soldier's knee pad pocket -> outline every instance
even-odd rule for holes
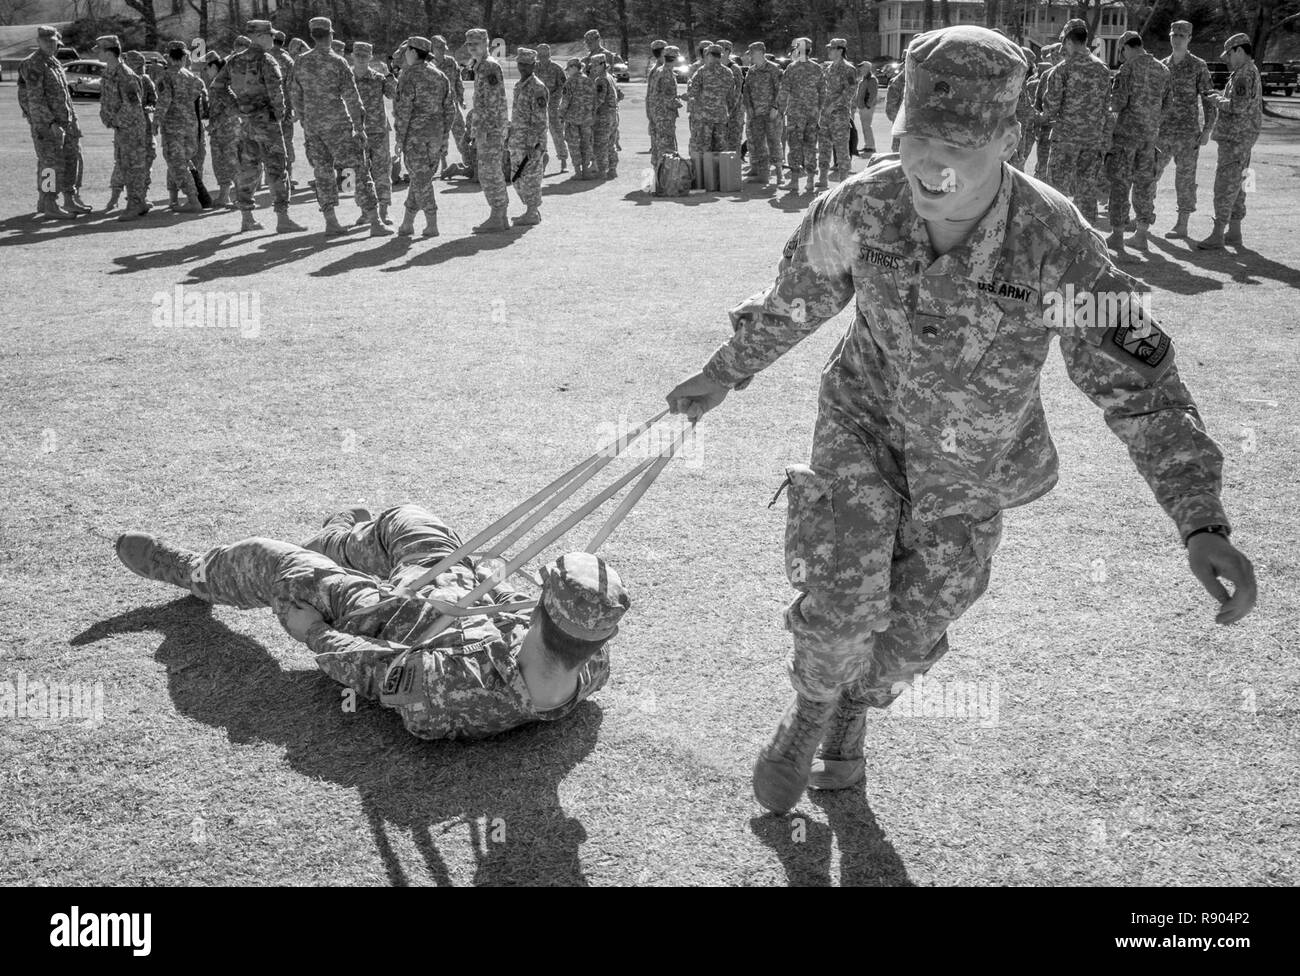
[[[834,499],[834,480],[828,475],[803,463],[786,467],[786,484],[788,488],[785,555],[787,576],[794,587],[802,591],[826,587],[834,581],[837,565],[837,533]]]

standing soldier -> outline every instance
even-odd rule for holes
[[[1122,65],[1112,87],[1112,110],[1116,116],[1112,134],[1112,150],[1107,159],[1110,188],[1108,214],[1111,229],[1107,245],[1122,253],[1125,245],[1124,230],[1128,217],[1130,190],[1137,221],[1137,233],[1127,242],[1138,250],[1147,250],[1147,233],[1154,220],[1156,181],[1156,140],[1161,118],[1169,100],[1169,70],[1145,50],[1140,35],[1129,30],[1120,39]]]
[[[163,156],[167,166],[167,181],[171,208],[193,213],[202,213],[192,170],[197,151],[197,134],[199,123],[195,104],[204,93],[203,84],[187,67],[188,51],[183,41],[173,41],[168,46],[169,64],[158,85],[158,108],[157,115],[161,136]],[[187,199],[184,207],[178,207],[178,196],[182,191]]]
[[[789,673],[796,694],[753,769],[754,795],[766,809],[782,813],[796,806],[805,788],[846,789],[862,781],[867,711],[884,708],[948,651],[947,629],[984,593],[1002,533],[1002,511],[1042,497],[1057,481],[1057,463],[1040,398],[1041,374],[1056,337],[1069,377],[1103,412],[1185,544],[1191,572],[1220,605],[1215,622],[1230,624],[1248,615],[1258,595],[1250,561],[1232,546],[1221,494],[1223,453],[1208,435],[1178,371],[1170,338],[1132,300],[1099,302],[1080,316],[1073,295],[1134,297],[1142,285],[1113,266],[1102,242],[1061,195],[1006,165],[1019,141],[1014,116],[1026,66],[1016,45],[982,26],[959,26],[919,34],[908,49],[906,99],[893,131],[902,139],[900,156],[820,197],[786,244],[774,284],[732,309],[729,336],[697,374],[668,392],[669,409],[694,417],[714,407],[852,302],[856,315],[823,372],[810,464],[788,467],[787,575],[799,592],[784,616],[794,641]],[[1217,577],[1235,585],[1231,597]]]
[[[726,128],[725,150],[739,152],[743,139],[745,111],[741,94],[745,73],[738,62],[733,57],[733,44],[728,40],[720,40],[718,43],[722,50],[721,63],[732,73],[736,88],[736,100]]]
[[[1049,75],[1063,60],[1062,45],[1058,43],[1041,48],[1047,67],[1041,67],[1035,94],[1035,102],[1037,129],[1037,149],[1034,175],[1036,179],[1046,181],[1051,148],[1052,123],[1046,119],[1043,107],[1047,92]]]
[[[155,139],[158,129],[156,114],[157,104],[157,89],[155,83],[146,70],[147,65],[142,52],[135,50],[124,52],[122,61],[136,73],[141,83],[143,104],[146,120],[146,164],[145,181],[146,201],[148,197],[148,190],[151,185],[151,174],[152,166],[157,156],[157,147]],[[143,213],[147,213],[150,208],[146,202]],[[114,186],[120,186],[121,182],[114,179]]]
[[[834,37],[827,45],[830,59],[824,70],[826,77],[826,92],[823,102],[819,128],[818,188],[825,189],[829,185],[828,174],[841,182],[852,174],[849,131],[852,126],[852,104],[857,85],[857,72],[846,59],[847,39]],[[829,174],[833,154],[835,171]]]
[[[508,194],[503,167],[509,121],[503,75],[499,63],[488,54],[488,32],[481,27],[467,31],[466,43],[474,63],[473,127],[472,132],[476,157],[476,172],[490,209],[488,220],[472,228],[476,234],[509,230],[507,217]]]
[[[603,46],[601,36],[597,30],[592,29],[585,32],[584,41],[587,46],[587,53],[581,59],[583,70],[589,73],[590,66],[593,59],[598,56],[603,56],[607,67],[611,68],[618,60],[618,54]]]
[[[680,99],[678,95],[676,77],[671,67],[678,55],[676,46],[665,46],[663,53],[664,63],[652,67],[648,76],[646,98],[647,113],[649,121],[652,167],[656,167],[665,154],[678,152],[676,132]]]
[[[593,83],[594,98],[593,148],[595,164],[595,176],[600,179],[613,178],[617,176],[617,133],[618,93],[612,78],[608,75],[605,55],[597,54],[590,59],[588,71]]]
[[[777,181],[780,177],[780,150],[778,98],[781,84],[781,73],[779,68],[767,59],[764,42],[758,41],[749,46],[751,66],[743,81],[742,90],[743,109],[747,120],[748,155],[751,169],[745,181],[759,183],[766,188],[771,174],[771,165],[775,160]]]
[[[366,165],[375,184],[380,221],[387,225],[392,223],[388,213],[392,200],[390,133],[391,129],[385,99],[394,99],[397,92],[397,80],[389,72],[386,62],[372,60],[373,48],[369,42],[356,41],[352,50],[353,72],[363,107],[364,119]]]
[[[688,150],[691,155],[705,151],[700,146],[700,140],[699,135],[701,126],[695,104],[691,94],[690,82],[708,60],[708,50],[712,43],[711,41],[702,41],[697,44],[697,58],[689,67],[687,78],[687,85],[686,106],[688,117]]]
[[[859,79],[855,97],[855,101],[862,129],[862,138],[860,155],[867,159],[869,164],[876,152],[872,122],[875,107],[878,101],[878,81],[871,63],[868,59],[859,65]]]
[[[821,69],[809,59],[812,41],[805,37],[794,40],[794,59],[781,76],[780,101],[784,109],[790,179],[786,189],[798,192],[800,174],[807,174],[807,192],[814,190],[818,134],[821,110],[826,91],[826,79]]]
[[[560,162],[560,173],[567,172],[568,152],[564,134],[564,127],[559,115],[561,95],[566,79],[564,69],[556,62],[551,59],[550,45],[542,43],[537,46],[538,60],[534,74],[547,89],[550,137]],[[647,93],[647,107],[649,104],[649,97]]]
[[[885,102],[885,113],[888,120],[892,123],[896,118],[903,101],[905,81],[905,71],[900,67],[888,85]],[[899,150],[899,141],[898,137],[891,137],[891,152],[896,154]],[[903,53],[904,61],[906,58],[906,48]]]
[[[431,40],[413,35],[404,43],[404,64],[399,75],[394,110],[397,148],[412,176],[406,200],[404,218],[397,234],[410,237],[414,231],[414,217],[417,210],[423,210],[427,222],[421,236],[438,237],[436,192],[434,187],[440,156],[446,152],[448,133],[456,115],[456,105],[450,81],[438,67]]]
[[[1021,47],[1027,64],[1027,73],[1017,108],[1016,119],[1021,125],[1021,141],[1016,153],[1011,162],[1014,167],[1023,171],[1029,153],[1032,149],[1037,133],[1037,111],[1034,104],[1037,87],[1037,79],[1036,60],[1031,49],[1027,47]]]
[[[287,161],[281,122],[288,110],[283,99],[282,80],[277,62],[269,53],[272,43],[272,30],[269,20],[249,20],[246,25],[249,44],[231,55],[213,83],[213,87],[224,89],[235,103],[240,115],[240,128],[237,149],[238,170],[237,199],[242,219],[240,232],[262,229],[252,214],[256,206],[254,195],[264,166],[271,191],[274,210],[277,216],[276,233],[301,231],[306,229],[290,219],[288,212],[289,192],[286,173]]]
[[[293,70],[295,62],[294,57],[285,48],[286,36],[284,32],[277,29],[272,32],[273,45],[269,52],[281,70],[283,91],[285,104],[289,111],[281,123],[286,153],[286,177],[289,187],[293,188],[293,166],[296,156],[294,144],[294,118],[292,113],[291,88]]]
[[[697,129],[697,152],[725,151],[727,146],[727,126],[734,107],[739,98],[733,73],[722,64],[722,46],[714,43],[706,51],[706,63],[692,77],[688,86],[688,98],[694,107],[694,119]]]
[[[546,147],[546,135],[549,118],[548,107],[549,97],[545,85],[533,74],[537,61],[537,51],[522,47],[517,49],[516,63],[520,77],[514,88],[508,143],[508,161],[515,189],[526,208],[525,213],[512,219],[515,225],[531,225],[540,223],[541,185]]]
[[[114,147],[114,172],[120,175],[127,192],[127,204],[118,221],[134,221],[147,212],[146,190],[147,184],[147,119],[144,112],[142,87],[137,75],[120,60],[121,44],[117,35],[105,35],[97,39],[96,46],[105,63],[100,93],[100,118],[104,125],[113,131]]]
[[[1229,63],[1232,71],[1223,93],[1217,97],[1218,112],[1212,138],[1219,143],[1214,186],[1214,226],[1211,234],[1196,246],[1203,250],[1218,250],[1226,244],[1242,245],[1241,223],[1246,213],[1246,194],[1255,190],[1249,183],[1251,152],[1262,125],[1262,90],[1259,72],[1253,59],[1253,46],[1246,34],[1238,33],[1227,39],[1221,57]]]
[[[582,73],[580,58],[570,58],[566,65],[566,81],[562,93],[559,114],[564,125],[568,150],[574,164],[572,180],[589,180],[594,178],[594,158],[595,85],[591,78]]]
[[[81,200],[79,192],[82,168],[80,145],[81,134],[62,65],[56,56],[61,40],[60,32],[52,26],[40,26],[38,30],[38,49],[21,63],[19,71],[18,96],[22,114],[29,122],[37,156],[37,177],[40,214],[57,218],[73,218],[92,209]],[[64,208],[60,208],[56,198],[58,192],[63,194]]]
[[[1218,111],[1216,98],[1207,64],[1188,50],[1193,31],[1189,21],[1179,20],[1170,25],[1171,55],[1162,61],[1170,73],[1170,98],[1161,117],[1157,145],[1157,184],[1171,158],[1175,167],[1175,184],[1178,216],[1174,227],[1163,236],[1167,238],[1187,238],[1189,215],[1195,211],[1197,194],[1196,173],[1200,148],[1208,143]],[[1198,122],[1198,98],[1204,113],[1204,125]]]
[[[1062,36],[1066,59],[1048,76],[1048,91],[1044,99],[1045,118],[1052,126],[1052,147],[1048,173],[1049,182],[1063,194],[1071,198],[1089,222],[1096,222],[1098,189],[1097,171],[1105,145],[1102,141],[1109,122],[1109,105],[1110,75],[1106,65],[1089,50],[1087,28],[1082,20],[1072,19],[1063,27]]]
[[[333,50],[332,23],[329,18],[317,17],[310,20],[309,27],[315,46],[295,62],[292,88],[293,114],[302,121],[307,159],[315,174],[315,193],[325,219],[325,233],[332,236],[347,233],[335,215],[338,198],[337,170],[350,169],[357,199],[364,219],[358,223],[369,224],[371,237],[390,235],[392,231],[380,220],[374,184],[365,164],[365,118],[355,79],[346,59]]]
[[[467,158],[468,151],[466,130],[464,85],[459,64],[448,51],[446,39],[440,35],[434,35],[430,39],[434,65],[439,68],[447,79],[451,88],[455,110],[451,127],[444,131],[444,144],[441,155],[442,167],[442,177],[446,175],[448,163],[447,141],[454,138],[462,163],[468,165]]]
[[[209,136],[213,171],[219,191],[214,201],[215,206],[227,207],[233,204],[232,191],[238,170],[237,150],[239,138],[240,122],[239,112],[228,89],[216,86],[216,79],[226,61],[215,51],[209,51],[205,57],[204,71],[209,88]]]

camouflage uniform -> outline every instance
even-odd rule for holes
[[[1113,83],[1111,109],[1118,115],[1113,128],[1111,150],[1107,157],[1107,174],[1110,184],[1108,216],[1112,229],[1123,228],[1128,219],[1130,188],[1137,221],[1153,224],[1157,175],[1156,162],[1156,140],[1163,112],[1169,101],[1169,73],[1166,67],[1149,53],[1144,51],[1123,64]]]
[[[292,106],[291,90],[295,59],[283,48],[277,45],[267,51],[276,62],[281,72],[283,97],[286,106]],[[294,118],[290,113],[281,122],[281,128],[284,140],[287,164],[291,167],[296,158],[294,143]]]
[[[857,85],[857,71],[847,60],[829,61],[825,67],[826,89],[820,119],[818,172],[823,181],[827,178],[834,157],[835,166],[834,171],[838,179],[847,178],[851,173],[851,167],[849,130],[852,125],[852,104]]]
[[[667,153],[677,153],[677,126],[679,114],[678,88],[675,73],[667,66],[657,66],[651,73],[647,82],[646,102],[650,133],[652,166],[656,165]]]
[[[23,116],[29,122],[37,157],[37,191],[45,193],[61,192],[76,193],[80,188],[82,168],[80,144],[81,133],[61,62],[38,49],[20,63],[18,81],[18,99]]]
[[[223,90],[213,85],[209,98],[209,124],[208,128],[213,172],[218,184],[223,187],[232,187],[238,175],[238,157],[237,153],[240,129],[240,116],[236,105],[228,89]]]
[[[564,69],[556,62],[548,58],[539,58],[536,68],[535,75],[547,89],[548,97],[548,118],[551,141],[554,145],[556,154],[562,165],[566,165],[569,155],[565,139],[564,126],[559,113],[561,94],[566,82]]]
[[[1085,48],[1069,54],[1048,76],[1044,108],[1045,119],[1052,125],[1052,147],[1047,180],[1067,197],[1071,197],[1086,218],[1091,221],[1096,219],[1099,171],[1107,146],[1102,140],[1109,121],[1108,100],[1110,85],[1109,71],[1103,62]]]
[[[250,212],[255,209],[254,195],[260,180],[260,169],[264,166],[271,189],[274,210],[278,214],[288,214],[289,194],[286,172],[287,159],[281,122],[288,110],[283,97],[282,78],[275,58],[255,44],[231,55],[213,82],[213,90],[220,89],[235,104],[240,116],[239,138],[236,151],[238,163],[237,200],[240,211]]]
[[[206,94],[206,87],[188,68],[182,67],[173,60],[159,82],[157,116],[160,130],[163,156],[167,166],[167,182],[169,190],[176,189],[191,198],[197,193],[191,170],[197,157],[200,126],[196,105]]]
[[[790,64],[782,74],[779,98],[783,108],[791,179],[796,180],[802,174],[812,175],[816,166],[818,131],[822,104],[826,91],[826,77],[813,62],[800,60]]]
[[[1198,120],[1197,104],[1199,99],[1205,118],[1204,126],[1212,129],[1218,110],[1208,66],[1205,61],[1188,52],[1181,62],[1174,61],[1172,55],[1162,60],[1170,74],[1170,97],[1161,118],[1157,143],[1157,184],[1171,159],[1175,167],[1175,185],[1178,214],[1190,214],[1196,210],[1196,170],[1198,165],[1202,125]]]
[[[306,643],[323,673],[365,698],[397,711],[408,731],[422,739],[479,739],[534,722],[561,720],[607,682],[609,655],[603,646],[578,669],[576,693],[566,703],[544,710],[534,706],[517,659],[535,612],[527,609],[458,616],[452,627],[427,637],[440,613],[433,601],[455,603],[487,579],[489,570],[466,557],[410,597],[397,592],[461,543],[455,531],[436,516],[407,504],[356,525],[337,517],[302,546],[256,537],[206,551],[196,563],[189,590],[207,602],[247,609],[270,607],[282,622],[295,603],[312,606],[325,618],[308,629]],[[599,623],[604,634],[630,604],[620,579],[595,556],[570,553],[548,566],[541,599],[551,620],[562,630]],[[526,599],[522,593],[501,582],[473,605],[485,609]],[[599,577],[586,566],[595,563]]]
[[[894,121],[902,104],[905,87],[905,73],[901,68],[891,80],[887,88],[885,104],[885,114],[890,123]],[[895,153],[899,152],[899,141],[897,137],[893,137],[891,143],[891,152]]]
[[[1035,102],[1037,129],[1037,149],[1034,178],[1045,181],[1047,177],[1052,137],[1052,123],[1045,118],[1043,103],[1047,92],[1049,75],[1060,65],[1053,65],[1040,74],[1034,96]]]
[[[466,159],[467,150],[467,137],[465,113],[463,112],[464,100],[464,85],[459,64],[451,54],[443,54],[437,65],[447,79],[453,95],[454,114],[451,127],[444,135],[444,144],[442,154],[444,165],[447,155],[446,141],[453,137],[463,163]]]
[[[392,182],[391,178],[392,156],[390,145],[390,127],[385,98],[392,99],[396,97],[398,84],[397,79],[391,74],[382,73],[374,67],[369,67],[364,75],[356,80],[359,95],[362,103],[365,122],[365,153],[366,163],[375,185],[378,202],[384,206],[389,206],[392,201]]]
[[[145,121],[144,126],[143,142],[145,155],[145,167],[144,174],[146,199],[151,183],[151,167],[156,158],[157,148],[154,139],[154,133],[156,129],[155,116],[157,101],[156,86],[144,69],[145,63],[142,54],[136,50],[122,53],[121,63],[130,68],[136,75],[142,90],[142,108]],[[125,188],[125,179],[116,161],[110,179],[110,189],[116,193]]]
[[[1016,110],[1016,120],[1021,124],[1021,140],[1012,161],[1014,167],[1023,171],[1025,162],[1036,138],[1037,128],[1037,114],[1034,104],[1038,80],[1027,76]]]
[[[514,89],[508,143],[509,165],[515,189],[524,205],[531,210],[540,206],[542,198],[541,189],[549,112],[548,108],[549,98],[545,84],[534,74],[517,82]]]
[[[771,165],[775,164],[779,178],[781,157],[779,123],[774,115],[778,110],[778,100],[781,84],[781,70],[764,57],[760,64],[752,67],[745,77],[742,89],[742,101],[747,120],[748,153],[752,170],[766,179]]]
[[[127,65],[119,61],[115,66],[106,68],[103,74],[100,91],[100,118],[104,125],[113,131],[114,147],[114,174],[120,179],[127,192],[127,211],[138,211],[145,206],[148,183],[148,121],[143,104],[143,91],[140,79]]]
[[[508,207],[508,193],[504,173],[504,156],[509,121],[505,93],[505,83],[499,63],[493,57],[485,57],[475,68],[472,134],[475,146],[477,175],[489,205],[494,211]]]
[[[561,95],[559,112],[564,126],[569,153],[573,161],[575,174],[587,173],[594,165],[595,155],[594,151],[595,87],[593,80],[580,72],[567,79]]]
[[[338,205],[337,169],[351,169],[354,175],[356,202],[364,213],[375,211],[377,204],[375,185],[365,164],[365,117],[355,78],[347,60],[323,42],[296,60],[292,81],[292,101],[294,116],[302,122],[307,160],[314,170],[316,195],[321,211],[330,210]]]
[[[431,58],[403,67],[398,82],[394,110],[396,145],[412,176],[405,206],[408,211],[423,210],[427,213],[437,212],[435,185],[439,161],[446,149],[448,133],[456,115],[456,106],[450,81]]]
[[[741,93],[746,73],[742,71],[740,64],[734,60],[724,60],[723,65],[732,73],[736,92],[736,96],[725,130],[725,151],[739,151],[743,138],[745,115],[745,108]]]
[[[618,91],[611,77],[606,73],[603,77],[593,78],[594,103],[593,140],[594,165],[598,176],[615,177],[618,159],[617,146]]]
[[[1233,71],[1223,91],[1229,103],[1220,105],[1212,137],[1219,144],[1214,184],[1214,218],[1216,222],[1239,221],[1246,215],[1246,173],[1250,166],[1251,152],[1262,125],[1262,90],[1259,72],[1254,60],[1247,60],[1243,66]]]
[[[723,151],[727,149],[727,123],[739,98],[734,76],[730,70],[721,64],[710,62],[701,67],[690,80],[688,87],[688,96],[694,109],[691,120],[694,145],[692,152],[704,152]]]

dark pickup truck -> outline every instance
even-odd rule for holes
[[[1290,69],[1281,62],[1261,62],[1260,67],[1261,85],[1262,93],[1266,95],[1277,92],[1282,93],[1284,97],[1290,97],[1300,84],[1296,71]]]

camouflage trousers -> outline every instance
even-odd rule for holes
[[[233,184],[237,176],[238,168],[237,147],[239,135],[238,121],[229,124],[223,123],[210,127],[209,134],[213,174],[219,186],[227,186]]]
[[[80,145],[80,135],[71,134],[78,131],[74,122],[60,132],[53,131],[47,126],[31,126],[37,157],[37,174],[38,192],[77,192],[81,186],[82,160]]]
[[[728,151],[727,138],[727,123],[701,120],[695,123],[694,141],[695,145],[693,152],[703,153]]]
[[[467,142],[464,113],[461,107],[457,104],[451,126],[450,134],[454,141],[462,161],[468,164],[470,151]],[[442,156],[445,166],[446,156],[445,146],[448,137],[444,135],[444,150]]]
[[[1037,132],[1037,149],[1035,166],[1033,174],[1035,178],[1043,181],[1047,180],[1052,138],[1052,125],[1039,125]]]
[[[814,433],[811,466],[790,469],[786,547],[787,574],[799,593],[785,613],[785,625],[794,637],[789,669],[794,690],[818,701],[832,700],[848,685],[855,699],[880,708],[888,706],[918,674],[925,674],[947,649],[946,631],[985,591],[1001,533],[1001,512],[978,512],[926,522],[914,521],[905,494],[904,464],[898,452],[870,439],[860,426],[822,401]]]
[[[1038,128],[1036,121],[1023,122],[1021,139],[1015,155],[1011,161],[1012,165],[1023,172],[1025,164],[1037,138]]]
[[[366,133],[365,163],[374,184],[378,203],[388,207],[392,203],[392,156],[388,131],[381,130],[376,133]]]
[[[502,209],[508,207],[508,188],[504,172],[505,160],[505,147],[499,147],[492,150],[482,149],[477,152],[476,167],[476,174],[488,203],[492,209]]]
[[[1156,172],[1157,185],[1171,160],[1175,167],[1175,187],[1178,213],[1181,215],[1195,213],[1197,192],[1196,171],[1199,161],[1200,142],[1198,133],[1175,139],[1162,138],[1157,141]]]
[[[735,113],[731,115],[726,125],[725,133],[726,151],[738,152],[744,137],[745,113],[743,107],[738,107]]]
[[[1110,184],[1108,215],[1111,228],[1121,228],[1127,223],[1129,211],[1129,197],[1131,192],[1133,209],[1138,221],[1151,225],[1155,218],[1155,197],[1158,174],[1154,141],[1136,143],[1115,141],[1106,159],[1106,175]]]
[[[670,115],[652,116],[649,120],[649,129],[651,145],[651,159],[652,165],[656,165],[667,153],[678,153],[677,132],[677,117],[675,113]]]
[[[170,132],[165,127],[161,134],[163,155],[167,168],[167,184],[169,192],[178,191],[189,197],[193,197],[197,191],[190,169],[194,164],[198,149],[197,135],[194,128],[187,126]]]
[[[872,121],[874,109],[861,108],[858,112],[862,133],[862,141],[860,145],[860,150],[869,153],[876,153]]]
[[[851,172],[849,127],[853,124],[848,109],[835,112],[827,112],[822,115],[818,127],[818,170],[821,177],[825,178],[834,163],[834,170],[839,178],[846,178]]]
[[[559,115],[559,98],[556,94],[548,103],[548,118],[550,139],[554,146],[557,157],[562,161],[567,161],[569,154],[566,143],[565,127]]]
[[[426,139],[408,137],[403,148],[403,157],[410,174],[410,184],[404,207],[409,211],[423,210],[427,213],[436,213],[437,207],[435,184],[439,162],[442,157],[444,138]],[[385,201],[381,190],[379,199],[387,204],[391,199],[391,173],[388,185],[389,201]],[[376,164],[372,163],[371,169],[374,173]]]
[[[114,167],[110,187],[124,187],[127,194],[127,207],[134,209],[145,205],[149,181],[145,123],[141,118],[138,124],[127,126],[119,125],[113,129],[114,143]]]
[[[1096,219],[1101,157],[1097,144],[1056,140],[1052,146],[1048,167],[1048,181],[1067,198],[1071,198],[1086,219],[1092,220]]]
[[[286,162],[291,164],[295,161],[296,157],[294,145],[295,126],[292,121],[285,120],[280,123],[280,126],[284,141]],[[286,96],[286,103],[289,101]]]
[[[1246,199],[1248,190],[1254,191],[1248,180],[1253,143],[1239,141],[1220,141],[1214,181],[1214,220],[1221,223],[1230,220],[1242,220],[1246,214]]]
[[[366,166],[363,140],[354,136],[350,123],[343,122],[326,125],[314,130],[304,128],[306,157],[313,170],[315,181],[315,192],[321,211],[337,207],[339,197],[336,171],[351,169],[356,202],[364,212],[372,211],[377,205],[375,186]]]
[[[616,171],[618,159],[617,148],[617,125],[615,113],[596,112],[593,128],[593,147],[594,165],[597,173],[602,175]]]
[[[542,200],[541,188],[543,173],[543,161],[544,143],[530,153],[521,149],[509,150],[509,165],[513,180],[513,185],[522,203],[529,208],[540,207]],[[523,168],[518,170],[522,162]]]
[[[795,179],[806,173],[810,175],[815,171],[817,162],[818,128],[818,120],[813,118],[786,116],[786,137],[791,178]]]
[[[141,138],[145,154],[145,186],[146,194],[151,183],[151,168],[156,158],[157,148],[151,131],[152,123],[147,119],[141,130]],[[116,160],[110,178],[110,190],[122,190],[125,186],[125,179]]]
[[[776,175],[779,179],[780,173],[781,153],[779,128],[781,120],[770,113],[751,113],[747,117],[747,153],[752,171],[766,177],[770,172],[769,167],[773,165],[777,167]]]
[[[274,210],[278,213],[287,213],[289,202],[289,192],[286,174],[287,162],[281,126],[276,120],[241,117],[236,152],[238,165],[237,200],[240,211],[252,211],[255,207],[255,192],[261,180],[260,170],[264,166],[271,190]]]
[[[592,167],[594,163],[594,139],[593,126],[573,123],[565,123],[565,133],[568,150],[574,164],[574,172],[581,172]]]

